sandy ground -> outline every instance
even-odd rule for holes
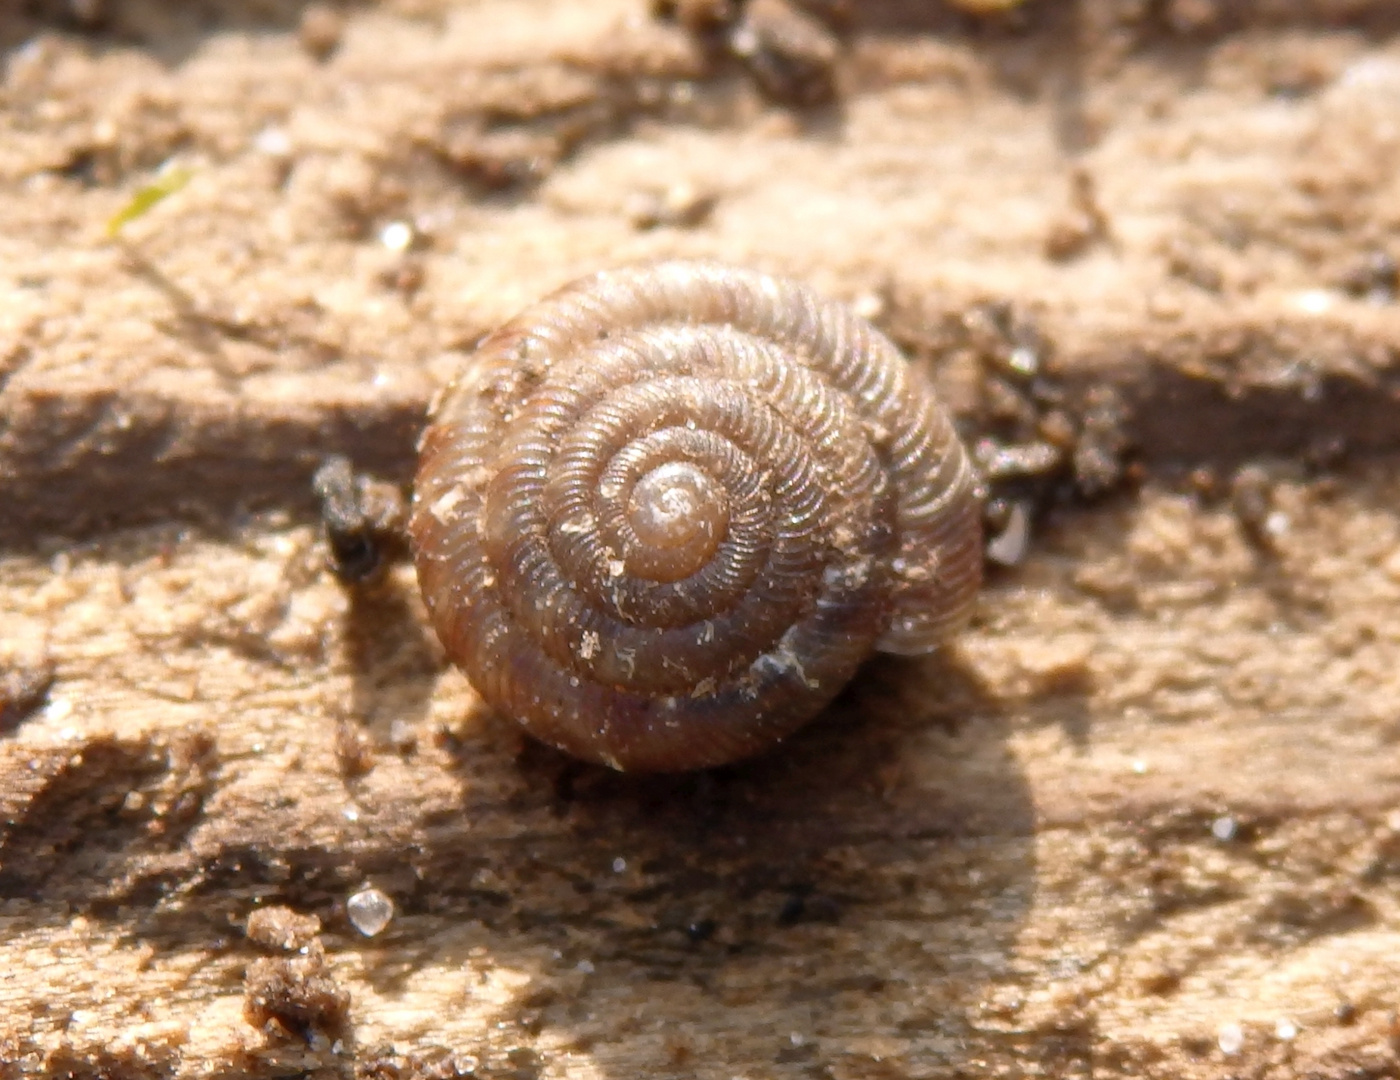
[[[854,3],[845,22],[750,0],[766,48],[749,54],[652,16],[642,0],[302,3],[11,0],[0,22],[0,1077],[468,1076],[533,1078],[1392,1077],[1400,1073],[1400,648],[1400,10],[1388,0],[1050,0],[980,17],[931,1]],[[974,626],[933,661],[875,661],[825,718],[763,760],[694,777],[635,779],[575,765],[524,741],[442,663],[404,564],[376,588],[348,593],[328,572],[309,477],[330,453],[405,485],[427,402],[481,334],[548,289],[597,266],[662,255],[707,255],[797,275],[866,312],[934,376],[1009,501],[1035,513],[1026,557],[993,571]],[[369,884],[391,897],[397,914],[377,937],[356,931],[346,904]],[[108,222],[174,169],[189,182],[111,237]]]

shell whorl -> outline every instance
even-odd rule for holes
[[[933,394],[886,338],[848,310],[791,281],[712,263],[674,262],[604,271],[564,287],[484,339],[439,403],[421,446],[411,530],[422,593],[445,650],[491,706],[520,720],[532,735],[579,757],[627,770],[666,771],[712,766],[741,758],[775,743],[822,709],[872,651],[928,652],[967,617],[981,577],[980,513],[970,461]]]

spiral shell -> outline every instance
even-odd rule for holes
[[[517,719],[536,737],[578,757],[626,770],[669,771],[712,766],[745,757],[781,740],[827,704],[874,649],[909,655],[929,651],[966,618],[980,582],[979,508],[969,458],[931,392],[885,337],[845,308],[792,281],[711,263],[674,262],[606,271],[564,287],[486,338],[441,400],[421,445],[411,529],[422,594],[445,649],[491,706]]]

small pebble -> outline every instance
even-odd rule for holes
[[[51,660],[45,659],[19,664],[9,670],[0,665],[0,733],[12,730],[24,720],[46,706],[49,693],[55,680],[56,669]]]
[[[1218,841],[1227,842],[1235,838],[1238,826],[1236,820],[1229,816],[1222,816],[1217,818],[1212,822],[1211,829],[1212,834]]]
[[[299,37],[302,48],[315,59],[325,60],[339,47],[344,33],[344,20],[338,11],[328,4],[314,3],[305,8],[302,14],[299,27]]]
[[[1244,1041],[1244,1035],[1242,1027],[1237,1023],[1228,1023],[1221,1026],[1218,1032],[1218,1045],[1221,1051],[1227,1055],[1235,1055],[1242,1049]]]
[[[411,753],[417,746],[417,733],[413,724],[400,718],[396,718],[391,721],[389,735],[390,742],[399,753],[405,754]]]
[[[1275,1034],[1278,1039],[1286,1041],[1291,1040],[1297,1035],[1298,1031],[1297,1025],[1290,1019],[1286,1018],[1281,1018],[1276,1022],[1275,1029]]]
[[[1030,509],[1024,502],[1018,501],[1011,504],[1007,523],[1004,529],[986,545],[985,554],[990,561],[1006,566],[1014,566],[1020,564],[1025,558],[1029,547],[1030,537]]]
[[[106,0],[69,0],[68,8],[71,15],[82,26],[94,28],[100,26],[108,11]]]
[[[346,904],[347,915],[352,925],[362,934],[367,937],[374,937],[383,931],[393,919],[395,911],[392,899],[379,889],[371,887],[363,889],[350,897]]]
[[[247,918],[245,932],[249,939],[268,948],[291,952],[304,948],[315,939],[321,928],[319,919],[313,915],[302,915],[285,906],[276,905],[254,910]]]
[[[686,181],[678,181],[659,191],[639,192],[627,201],[626,213],[637,229],[651,229],[661,227],[689,228],[703,223],[716,205],[717,197],[711,192],[705,191]]]
[[[654,17],[675,20],[691,32],[698,33],[714,30],[733,21],[737,14],[733,0],[652,0],[651,9]]]
[[[1043,475],[1053,470],[1063,462],[1064,454],[1060,448],[1045,442],[1032,442],[1010,445],[1004,445],[990,439],[982,439],[974,447],[974,454],[982,467],[984,476],[990,479]]]
[[[1040,365],[1040,356],[1036,349],[1028,345],[1017,345],[1011,349],[1007,357],[1007,365],[1022,376],[1031,377],[1038,373]]]
[[[1394,302],[1400,290],[1400,265],[1394,257],[1383,251],[1372,251],[1363,256],[1359,262],[1349,269],[1343,278],[1342,287],[1350,294],[1378,306]]]

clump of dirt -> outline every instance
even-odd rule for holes
[[[323,947],[314,941],[302,955],[290,958],[261,958],[249,964],[245,978],[245,996],[244,1015],[249,1023],[275,1038],[309,1041],[317,1037],[334,1040],[346,1034],[350,1026],[350,994],[339,986],[327,962]]]

